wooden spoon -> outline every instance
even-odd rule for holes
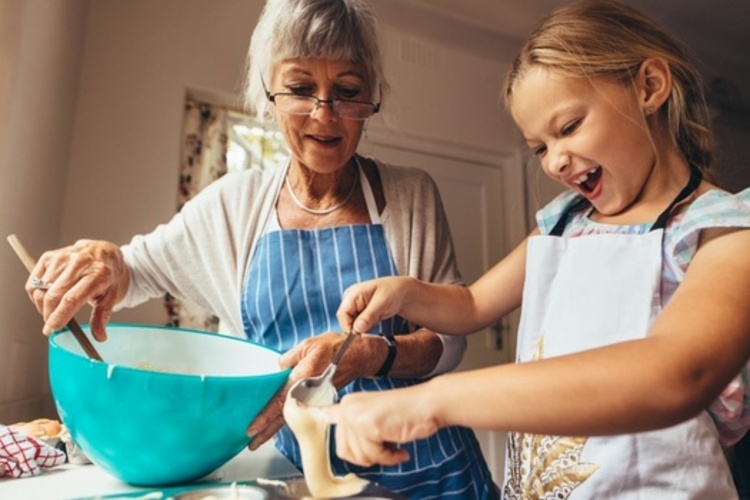
[[[87,355],[91,358],[99,361],[103,361],[101,357],[74,317],[66,324]],[[32,273],[36,264],[35,260],[25,248],[14,233],[6,238],[14,250],[29,272]]]

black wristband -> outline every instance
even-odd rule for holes
[[[380,337],[386,342],[388,346],[388,350],[386,358],[383,364],[376,374],[375,374],[374,378],[382,378],[387,376],[394,362],[396,356],[397,350],[397,345],[394,336],[391,334],[385,334]]]

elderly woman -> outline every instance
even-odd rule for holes
[[[390,275],[407,275],[424,280],[451,283],[460,282],[446,219],[434,181],[421,170],[393,167],[356,154],[366,120],[379,111],[386,84],[383,77],[374,16],[363,0],[268,0],[254,33],[249,50],[247,102],[259,118],[276,120],[292,155],[285,169],[228,174],[195,196],[170,222],[120,248],[106,241],[84,241],[43,255],[31,276],[52,284],[46,292],[29,279],[26,290],[45,319],[45,334],[60,328],[87,302],[93,304],[91,327],[96,339],[106,340],[105,326],[115,308],[128,307],[168,293],[194,302],[214,312],[228,327],[254,341],[285,352],[281,365],[294,367],[290,380],[322,373],[343,340],[335,314],[344,289],[355,282]],[[342,394],[409,386],[456,367],[462,355],[465,342],[413,327],[401,318],[384,321],[352,344],[338,367],[335,382]],[[353,472],[410,498],[492,498],[496,492],[473,432],[453,426],[426,440],[403,444],[412,459],[397,467],[359,468],[333,457],[332,467],[337,474]],[[296,466],[302,466],[298,447],[281,414],[286,391],[281,393],[248,428],[252,449],[276,434],[278,447]]]

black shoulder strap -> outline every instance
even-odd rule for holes
[[[688,182],[686,185],[672,202],[660,215],[652,226],[649,231],[653,231],[659,229],[664,229],[670,216],[672,210],[675,206],[693,193],[697,188],[702,180],[702,173],[698,168],[691,165],[691,174]]]
[[[571,214],[576,212],[580,210],[584,207],[590,204],[588,200],[584,197],[582,197],[574,203],[569,206],[566,209],[550,232],[550,236],[562,236],[564,230],[568,219]]]

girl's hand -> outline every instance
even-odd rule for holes
[[[47,335],[64,327],[87,302],[93,306],[90,322],[92,335],[99,341],[106,340],[106,325],[116,304],[125,294],[129,281],[129,274],[120,248],[115,244],[104,241],[80,240],[73,245],[52,251],[45,252],[38,261],[25,286],[27,293],[45,321],[43,333]],[[34,287],[34,279],[40,279],[48,285],[47,289]]]
[[[359,392],[346,395],[339,404],[321,409],[336,427],[335,432],[337,454],[340,458],[365,467],[376,464],[396,465],[409,459],[409,453],[405,450],[398,448],[397,444],[425,438],[435,433],[441,427],[438,421],[431,413],[430,406],[419,403],[422,395],[428,395],[430,391],[420,385],[409,388],[379,392]]]
[[[367,332],[381,321],[396,315],[401,311],[413,279],[406,277],[388,277],[362,282],[351,286],[345,290],[341,303],[337,312],[337,318],[343,331],[352,331]]]
[[[268,404],[249,426],[247,432],[253,439],[249,447],[253,451],[270,438],[284,425],[283,408],[288,391],[295,382],[303,378],[321,375],[328,366],[346,337],[342,333],[329,332],[302,341],[280,357],[279,364],[282,369],[293,367],[286,385]],[[358,377],[375,375],[382,361],[381,357],[376,355],[376,349],[382,348],[382,340],[373,338],[368,335],[360,335],[360,338],[355,338],[338,364],[333,381],[335,388],[340,389]]]

